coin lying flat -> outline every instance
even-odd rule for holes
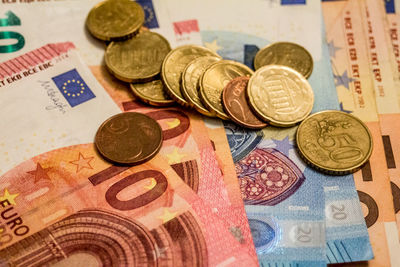
[[[313,106],[314,98],[313,90],[306,79],[298,72],[288,67],[275,65],[268,65],[257,70],[251,78],[247,87],[246,93],[249,101],[249,105],[256,114],[265,121],[275,126],[286,127],[292,126],[306,118],[311,111]]]
[[[267,126],[267,124],[257,118],[250,109],[247,102],[246,97],[246,89],[250,78],[245,76],[235,78],[227,84],[223,90],[222,97],[222,101],[224,109],[231,119],[238,124],[244,127],[254,129],[261,129]]]
[[[167,40],[159,34],[148,31],[143,31],[134,37],[126,41],[112,42],[108,45],[105,54],[105,63],[110,72],[117,78],[126,82],[143,82],[148,81],[160,73],[162,62],[171,49]]]
[[[294,69],[300,73],[307,79],[311,74],[313,69],[313,60],[309,52],[303,47],[297,44],[286,42],[278,42],[270,45],[258,51],[254,59],[254,66],[256,70],[266,65],[281,65],[289,67]]]
[[[206,69],[212,64],[221,60],[221,58],[213,56],[206,56],[200,57],[195,59],[188,64],[184,70],[182,76],[182,83],[181,92],[189,104],[189,105],[193,107],[200,113],[207,116],[213,116],[213,113],[206,109],[202,103],[199,96],[199,84],[201,76]]]
[[[95,143],[97,148],[101,155],[108,160],[116,163],[133,165],[142,163],[154,157],[160,149],[162,144],[162,130],[158,123],[153,119],[141,113],[129,112],[115,115],[106,120],[99,128],[95,137]]]
[[[296,140],[299,151],[302,157],[312,166],[319,170],[332,174],[341,175],[357,171],[362,165],[368,161],[372,152],[373,146],[371,133],[363,122],[354,116],[341,111],[329,110],[316,113],[310,116],[299,125],[296,135]]]
[[[220,57],[212,51],[206,48],[200,46],[192,45],[186,45],[174,49],[166,56],[163,62],[162,67],[161,73],[162,79],[166,87],[166,92],[175,100],[182,105],[187,106],[188,104],[184,98],[181,92],[181,77],[183,72],[185,68],[193,59],[204,56],[213,56]]]
[[[125,39],[131,36],[138,31],[143,24],[145,16],[142,7],[134,1],[124,0],[106,0],[93,7],[89,13],[86,21],[86,25],[90,33],[95,37],[104,41]]]
[[[211,65],[203,74],[200,81],[200,96],[202,101],[207,108],[209,110],[215,113],[217,117],[225,120],[229,120],[228,116],[225,112],[222,105],[222,93],[225,86],[233,79],[237,77],[244,76],[250,76],[254,73],[252,70],[243,64],[234,61],[226,60],[222,60],[218,62]]]
[[[175,104],[175,101],[168,96],[165,92],[164,85],[161,80],[155,80],[148,82],[144,83],[140,83],[130,84],[130,87],[134,95],[144,102],[151,105],[156,106],[169,106]]]

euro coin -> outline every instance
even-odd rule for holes
[[[200,96],[202,101],[208,109],[214,113],[218,117],[225,120],[229,120],[229,116],[225,112],[222,105],[222,93],[225,86],[232,80],[237,77],[244,76],[250,76],[254,73],[252,70],[243,64],[234,61],[228,60],[222,60],[211,65],[203,74],[200,81]]]
[[[157,79],[149,82],[144,83],[140,83],[130,84],[131,90],[135,96],[145,103],[149,104],[153,106],[169,106],[175,104],[175,101],[172,99],[165,93],[164,86],[161,80]]]
[[[256,70],[266,65],[281,65],[289,67],[294,69],[300,73],[307,79],[311,74],[313,69],[313,61],[312,57],[308,51],[303,47],[299,45],[294,43],[284,42],[278,42],[270,45],[258,51],[254,59],[254,66]]]
[[[115,163],[131,165],[142,163],[149,160],[157,154],[161,147],[163,138],[160,125],[153,119],[141,113],[128,112],[115,115],[105,121],[99,128],[95,137],[95,144],[100,154],[106,159]]]
[[[331,110],[327,110],[313,114],[303,121],[299,126],[296,135],[297,146],[300,154],[308,164],[317,169],[324,172],[335,175],[342,175],[354,172],[358,170],[367,162],[371,155],[373,147],[372,136],[366,125],[360,120],[354,116],[341,111]]]
[[[144,31],[129,40],[117,42],[111,42],[108,46],[105,53],[105,63],[110,72],[117,78],[126,82],[145,82],[150,80],[160,73],[162,62],[171,49],[167,40],[159,34],[148,31]]]
[[[92,35],[98,39],[106,41],[127,39],[137,32],[144,23],[145,16],[142,8],[137,2],[126,0],[106,0],[98,4],[91,9],[86,20],[86,24],[87,28]]]
[[[213,56],[207,56],[201,57],[195,59],[188,64],[184,70],[182,76],[182,94],[189,104],[191,106],[197,110],[200,113],[207,116],[213,116],[213,113],[206,109],[202,103],[199,96],[199,84],[200,78],[204,71],[212,64],[221,60],[221,58]]]
[[[222,97],[222,101],[224,109],[231,119],[238,124],[246,128],[255,129],[261,129],[267,126],[267,124],[257,118],[253,113],[248,105],[245,94],[246,89],[250,78],[245,76],[235,78],[227,84],[223,90]]]
[[[171,51],[169,53],[165,58],[162,65],[161,76],[164,83],[166,87],[166,92],[175,100],[180,104],[188,107],[188,104],[181,92],[181,77],[183,72],[185,68],[190,62],[196,58],[204,56],[213,56],[220,57],[212,51],[204,47],[193,45],[186,45],[174,49]]]
[[[251,78],[247,87],[247,96],[250,106],[257,116],[274,126],[289,127],[294,125],[303,120],[308,116],[312,109],[314,101],[314,96],[313,91],[307,80],[298,72],[288,67],[275,65],[267,65],[257,70]]]

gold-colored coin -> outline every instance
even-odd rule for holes
[[[156,80],[145,83],[130,84],[130,87],[135,96],[139,98],[142,101],[148,104],[155,106],[169,106],[175,104],[175,101],[168,96],[165,92],[164,86],[161,80],[158,79]]]
[[[169,53],[165,58],[162,65],[161,75],[163,81],[166,86],[166,90],[169,95],[175,100],[179,103],[185,106],[189,106],[187,102],[182,95],[181,90],[181,77],[183,72],[185,68],[190,62],[196,58],[204,56],[213,56],[220,57],[212,51],[206,48],[200,46],[192,45],[186,45],[174,49],[171,51]]]
[[[281,65],[289,67],[294,69],[300,73],[307,79],[311,74],[313,69],[313,60],[311,54],[303,47],[297,44],[286,42],[277,42],[265,47],[259,51],[257,53],[254,59],[254,66],[256,70],[266,65]]]
[[[298,128],[296,135],[296,141],[300,153],[307,163],[317,169],[330,174],[341,175],[357,171],[364,164],[368,161],[372,152],[373,146],[372,136],[366,125],[360,120],[354,116],[341,111],[331,110],[327,110],[313,114],[303,121]]]
[[[195,59],[188,64],[184,70],[182,76],[182,83],[181,92],[187,101],[189,105],[195,108],[199,112],[204,115],[213,117],[214,114],[205,108],[200,99],[199,94],[199,84],[201,76],[206,69],[212,64],[221,60],[221,58],[213,56],[206,56],[204,57],[200,57]]]
[[[203,74],[200,80],[200,96],[202,101],[207,108],[214,113],[218,117],[225,120],[229,120],[229,116],[225,112],[222,105],[222,93],[225,86],[233,79],[237,77],[244,76],[251,76],[254,72],[249,68],[241,63],[229,60],[222,60],[211,65]]]
[[[86,25],[90,33],[97,38],[105,41],[126,39],[138,31],[144,22],[145,16],[142,7],[136,2],[128,0],[106,0],[93,7],[89,13],[86,21]]]
[[[307,80],[298,72],[288,67],[275,65],[267,65],[257,70],[251,78],[246,91],[250,106],[256,114],[265,121],[275,126],[286,127],[290,127],[303,120],[308,116],[312,109],[314,101],[314,96],[313,91]]]
[[[171,49],[167,40],[159,34],[148,31],[143,31],[134,37],[128,40],[120,42],[111,42],[108,46],[105,53],[105,63],[110,72],[117,78],[126,82],[147,82],[160,73],[162,62]]]

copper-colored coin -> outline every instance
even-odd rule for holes
[[[139,164],[149,160],[157,154],[161,147],[163,138],[162,134],[162,130],[159,124],[153,119],[141,113],[128,112],[115,115],[106,120],[99,128],[96,134],[95,141],[96,146],[101,155],[105,157],[106,159],[115,163],[134,165],[135,164]]]
[[[252,112],[249,107],[246,98],[246,90],[250,77],[245,76],[235,78],[228,83],[223,90],[222,98],[223,106],[226,112],[234,122],[244,127],[254,129],[259,129],[263,128],[267,126],[267,124],[258,119]]]

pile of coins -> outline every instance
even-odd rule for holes
[[[216,53],[202,46],[192,45],[181,46],[172,50],[168,42],[162,35],[143,29],[144,13],[140,5],[135,2],[127,0],[107,0],[94,7],[89,13],[86,24],[88,29],[94,37],[109,42],[105,52],[105,62],[108,69],[117,79],[129,83],[133,94],[145,103],[155,106],[167,106],[177,103],[185,107],[192,108],[204,115],[232,121],[243,127],[254,129],[261,129],[269,125],[281,127],[291,127],[303,121],[297,131],[297,144],[301,155],[306,162],[320,170],[333,174],[343,174],[355,171],[367,161],[372,151],[372,139],[367,127],[359,120],[353,116],[339,111],[326,111],[308,117],[313,107],[314,99],[313,91],[307,80],[313,69],[313,60],[309,52],[301,46],[293,43],[285,42],[274,43],[260,50],[254,58],[254,71],[242,63],[223,59]],[[112,162],[135,164],[143,160],[118,159],[113,158],[100,147],[98,140],[108,140],[100,129],[95,140],[101,154]],[[334,138],[329,134],[336,131],[340,135],[358,136],[346,139],[350,145],[342,147],[342,139]],[[133,119],[121,114],[118,122],[125,121],[125,127]],[[163,139],[159,138],[161,142],[152,149],[157,152]],[[322,123],[317,118],[332,119]],[[121,137],[118,142],[130,142]],[[156,153],[148,153],[147,160]],[[109,121],[100,128],[105,129]],[[351,134],[345,131],[350,130]]]

